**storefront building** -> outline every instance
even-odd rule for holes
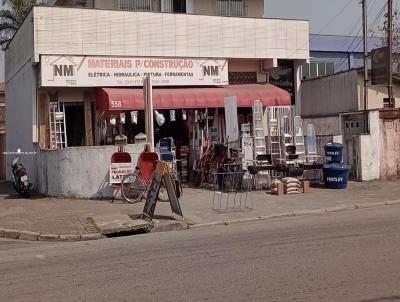
[[[239,13],[237,7],[230,8],[233,16],[214,16],[229,11],[229,7],[220,8],[224,1],[214,1],[210,7],[214,7],[213,16],[188,14],[162,13],[168,6],[165,1],[160,2],[159,12],[157,1],[152,1],[151,12],[118,10],[126,1],[117,1],[112,9],[96,9],[101,1],[93,1],[93,9],[35,6],[18,31],[6,50],[6,81],[7,151],[21,150],[21,160],[39,191],[48,195],[87,197],[109,196],[111,191],[108,183],[110,158],[116,150],[114,138],[121,131],[128,137],[127,151],[131,153],[134,162],[144,146],[138,142],[138,135],[144,132],[144,112],[143,79],[147,74],[152,78],[154,110],[165,118],[162,125],[155,123],[155,142],[164,137],[173,137],[178,150],[188,150],[195,159],[198,148],[214,141],[225,142],[224,99],[233,95],[237,100],[239,122],[251,121],[251,107],[255,100],[261,100],[264,106],[300,104],[301,65],[309,60],[308,21],[294,20],[262,19],[255,13],[263,1],[248,1]],[[201,1],[189,1],[185,7],[191,7],[191,13],[201,12]],[[11,162],[14,155],[9,155],[6,162]],[[272,86],[281,80],[282,85]]]

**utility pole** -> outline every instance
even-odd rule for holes
[[[362,5],[363,33],[363,37],[364,59],[364,84],[363,88],[364,88],[363,92],[364,98],[364,133],[368,133],[369,128],[368,117],[368,111],[367,113],[368,105],[368,51],[367,36],[368,32],[367,11],[367,0],[362,0]]]
[[[387,78],[387,83],[388,95],[390,109],[395,107],[395,105],[393,101],[393,95],[392,74],[392,41],[393,43],[392,36],[392,30],[393,6],[393,2],[392,0],[388,0],[388,12],[387,33],[387,71],[388,73]]]

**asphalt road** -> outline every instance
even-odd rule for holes
[[[178,232],[160,233],[88,242],[66,243],[35,243],[0,240],[0,301],[219,301],[400,301],[400,206],[392,206],[376,209],[349,211],[326,215],[290,218],[254,223],[191,230]]]

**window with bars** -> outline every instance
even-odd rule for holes
[[[312,63],[304,64],[302,67],[302,79],[306,79],[319,77],[334,74],[334,63],[332,62],[310,62]]]
[[[119,0],[119,9],[123,10],[136,11],[152,11],[152,0]]]
[[[162,0],[161,3],[161,8],[162,12],[168,12],[185,13],[187,12],[186,7],[186,0]]]
[[[216,0],[216,14],[222,16],[244,16],[244,9],[245,5],[244,0]]]

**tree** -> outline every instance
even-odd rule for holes
[[[393,11],[392,26],[392,41],[393,61],[393,72],[398,73],[400,73],[400,11],[396,9],[396,10]],[[386,48],[387,44],[387,37],[388,19],[388,15],[386,12],[385,16],[385,20],[382,26],[379,27],[379,32],[380,30],[382,36],[381,41],[381,46]]]
[[[34,4],[36,4],[37,0],[2,0],[2,4],[4,8],[0,12],[0,45],[3,46],[7,45],[14,35]]]

